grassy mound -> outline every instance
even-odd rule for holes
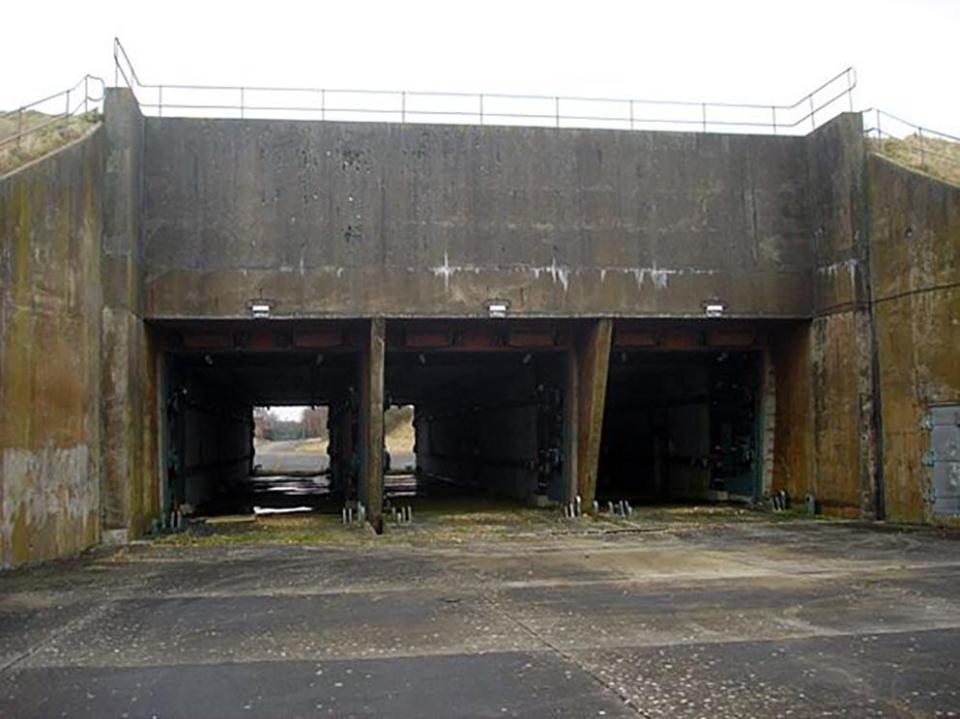
[[[0,175],[8,173],[19,167],[83,136],[101,119],[98,113],[90,112],[58,120],[15,141],[0,145]],[[26,111],[19,120],[17,114],[0,114],[0,141],[18,134],[18,126],[22,131],[48,123],[56,117],[36,111]]]
[[[895,138],[873,139],[869,140],[870,149],[899,163],[951,183],[960,185],[960,143],[947,140],[913,134],[900,139]]]

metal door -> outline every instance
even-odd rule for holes
[[[933,509],[934,513],[940,515],[960,515],[960,405],[943,405],[930,408],[930,416],[931,448],[928,462],[932,467]]]

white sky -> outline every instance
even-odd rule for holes
[[[957,91],[957,44],[960,39],[960,0],[697,0],[538,2],[488,0],[431,2],[413,0],[310,2],[118,1],[8,2],[2,6],[3,41],[0,45],[0,107],[9,108],[63,88],[86,71],[113,79],[111,41],[115,33],[125,43],[144,82],[285,85],[420,90],[442,90],[789,103],[847,65],[856,65],[860,76],[857,107],[879,106],[925,125],[960,135],[960,96]]]
[[[269,410],[276,415],[278,419],[285,421],[299,421],[302,419],[303,411],[308,408],[305,406],[272,406]]]

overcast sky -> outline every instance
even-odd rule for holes
[[[113,79],[111,41],[117,34],[129,50],[144,82],[280,85],[633,97],[788,104],[849,64],[856,66],[861,81],[855,97],[858,108],[878,106],[926,125],[960,135],[960,103],[957,78],[957,43],[960,36],[960,0],[793,0],[666,0],[622,2],[426,1],[228,2],[166,0],[162,2],[75,0],[68,2],[8,2],[3,6],[3,41],[0,45],[0,107],[9,108],[64,87],[86,71]]]

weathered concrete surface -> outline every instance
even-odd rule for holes
[[[102,329],[102,403],[101,416],[103,444],[101,489],[104,529],[125,531],[129,537],[137,536],[160,511],[160,499],[157,445],[159,434],[157,403],[157,361],[143,321],[142,231],[144,120],[132,92],[124,89],[110,89],[105,100],[107,159],[102,191],[105,205],[100,283],[103,289]]]
[[[99,126],[85,136],[53,154],[0,179],[0,566],[5,567],[70,554],[98,542],[100,534],[99,509],[100,432],[98,411],[100,392],[100,240],[102,228],[101,184],[104,167],[104,132]]]
[[[776,388],[776,415],[773,448],[772,490],[785,491],[798,501],[809,493],[822,496],[830,490],[825,486],[822,493],[817,484],[814,449],[814,404],[811,343],[811,323],[804,322],[779,329],[771,338],[770,356],[774,369]]]
[[[579,374],[576,385],[577,391],[576,399],[578,410],[576,430],[578,493],[584,506],[591,507],[596,495],[600,448],[603,426],[610,354],[613,332],[613,323],[609,320],[598,320],[585,328],[575,347],[576,363]]]
[[[256,716],[419,717],[429,716],[612,717],[934,717],[960,711],[960,567],[955,540],[925,532],[879,532],[833,523],[653,523],[640,533],[596,534],[510,531],[460,544],[437,536],[423,543],[375,538],[359,530],[337,529],[347,542],[309,546],[137,547],[123,553],[7,574],[0,588],[0,717],[101,716],[223,717]]]
[[[382,317],[370,320],[360,360],[360,391],[359,424],[361,440],[360,456],[359,499],[365,506],[369,523],[379,533],[382,528],[383,486],[384,478],[383,454],[385,450],[384,437],[384,381],[386,338],[386,322]]]
[[[503,127],[433,126],[148,118],[146,122],[145,193],[147,317],[247,317],[251,297],[273,298],[277,316],[486,316],[488,299],[509,299],[513,315],[702,315],[704,299],[722,297],[733,316],[809,316],[812,255],[806,213],[806,146],[802,138]]]
[[[878,156],[869,155],[867,161],[870,244],[882,416],[883,477],[887,512],[891,518],[908,521],[931,520],[929,469],[920,463],[930,446],[930,433],[920,425],[929,406],[939,403],[960,403],[960,189],[894,164]]]
[[[814,409],[813,423],[816,497],[826,512],[845,516],[875,516],[877,510],[876,439],[874,407],[873,343],[870,312],[869,250],[865,227],[864,146],[861,116],[846,113],[808,136],[811,219],[815,247],[814,308],[811,341]]]

